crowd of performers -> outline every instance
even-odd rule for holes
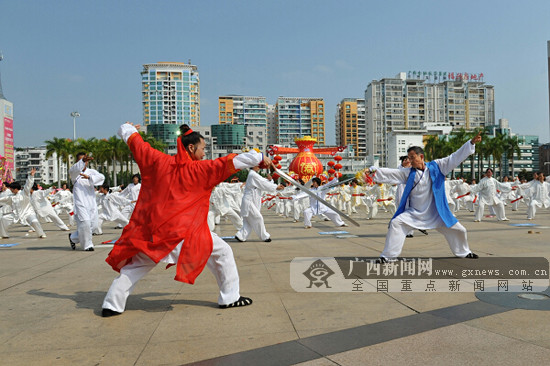
[[[208,221],[211,231],[224,218],[228,219],[239,232],[243,227],[243,218],[253,216],[260,220],[259,209],[274,211],[277,215],[295,223],[303,222],[305,228],[311,228],[311,215],[320,215],[328,221],[332,220],[338,227],[343,225],[338,218],[330,219],[336,213],[287,182],[276,185],[269,174],[264,178],[254,173],[254,189],[248,193],[247,188],[252,182],[224,182],[215,187],[211,197]],[[468,182],[464,178],[445,179],[445,194],[449,207],[454,214],[461,212],[472,212],[472,221],[477,222],[488,219],[494,219],[507,222],[506,211],[524,211],[528,220],[534,219],[538,208],[550,208],[549,181],[542,173],[533,173],[534,179],[530,181],[520,181],[517,175],[513,180],[506,176],[500,181],[492,177],[493,172],[488,168],[483,177],[477,184],[475,180]],[[347,215],[362,217],[368,220],[377,218],[380,211],[394,215],[399,204],[404,185],[397,184],[366,182],[356,178],[342,184],[335,180],[329,182],[325,177],[312,179],[310,189],[325,193],[321,197]],[[249,213],[249,202],[261,203],[254,215]],[[270,235],[258,235],[264,242]],[[258,186],[256,181],[263,178],[263,186]],[[241,203],[246,207],[241,213]],[[405,155],[402,161],[408,160]]]
[[[215,227],[223,218],[233,223],[236,241],[245,242],[253,232],[262,242],[271,242],[261,211],[274,210],[276,214],[295,223],[302,222],[305,229],[311,229],[314,215],[339,227],[348,226],[337,212],[314,197],[320,198],[349,216],[365,216],[367,220],[376,220],[380,211],[392,214],[384,248],[377,262],[384,263],[398,259],[405,241],[415,230],[436,230],[444,235],[454,256],[465,258],[477,258],[468,245],[466,229],[455,219],[458,211],[470,212],[475,223],[488,217],[507,222],[506,210],[525,211],[528,220],[534,219],[538,208],[550,208],[550,184],[540,172],[529,182],[506,178],[497,181],[489,168],[479,182],[445,178],[463,161],[475,151],[475,144],[482,140],[479,134],[448,157],[426,163],[422,147],[410,147],[397,168],[367,168],[348,181],[330,180],[323,176],[314,177],[307,182],[299,181],[303,190],[285,182],[275,183],[271,175],[262,176],[259,170],[274,167],[269,157],[255,151],[230,155],[213,160],[204,160],[205,139],[186,125],[181,126],[177,155],[170,156],[153,149],[137,132],[139,127],[126,122],[117,132],[129,146],[141,171],[126,188],[108,186],[102,173],[87,167],[92,158],[85,153],[79,153],[69,172],[73,186],[72,193],[67,187],[43,189],[34,182],[35,169],[31,171],[23,187],[17,182],[2,184],[0,232],[1,238],[9,238],[8,228],[15,223],[26,225],[41,238],[46,237],[39,221],[54,222],[60,230],[71,231],[58,215],[68,214],[70,225],[77,229],[68,235],[71,248],[75,251],[77,243],[85,251],[93,251],[92,235],[101,235],[104,221],[115,223],[123,231],[106,260],[119,275],[114,280],[104,300],[102,315],[108,317],[121,314],[125,308],[127,299],[138,281],[160,262],[176,266],[176,280],[192,284],[205,267],[209,268],[216,278],[220,290],[218,300],[221,309],[252,305],[252,299],[240,295],[238,273],[231,247],[215,233]],[[249,168],[247,182],[227,181],[236,171]]]

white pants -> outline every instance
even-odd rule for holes
[[[342,220],[339,214],[334,211],[330,209],[326,210],[322,210],[315,214],[319,215],[323,214],[326,216],[333,222],[338,226],[341,226],[345,224]],[[311,218],[313,217],[315,213],[313,209],[310,207],[304,210],[304,226],[306,227],[310,227],[312,226],[311,222]]]
[[[228,305],[238,300],[240,296],[238,272],[231,247],[216,234],[212,233],[213,245],[213,249],[211,255],[208,260],[207,266],[214,275],[220,290],[218,300],[218,304],[223,305]],[[143,253],[140,253],[133,257],[130,263],[121,268],[120,275],[115,278],[103,302],[102,308],[106,309],[110,309],[117,312],[123,312],[125,308],[127,299],[132,292],[137,282],[156,266],[156,263]],[[178,258],[181,244],[171,253],[167,257]]]
[[[9,238],[9,235],[7,229],[10,226],[14,223],[14,218],[13,213],[7,213],[9,214],[4,214],[0,219],[0,237],[5,238]]]
[[[74,217],[77,225],[77,231],[71,233],[70,237],[72,242],[81,244],[83,251],[89,248],[93,248],[92,237],[92,229],[97,228],[98,224],[96,220],[87,220],[81,221],[78,217]]]
[[[384,250],[380,256],[387,258],[395,258],[399,256],[402,250],[406,236],[406,235],[415,228],[403,222],[399,216],[396,216],[390,223],[386,238]],[[444,235],[453,254],[458,257],[464,257],[471,252],[467,240],[467,230],[458,222],[450,228],[444,226],[436,228],[437,231]]]
[[[101,218],[98,219],[98,224],[94,231],[94,233],[101,234],[99,235],[103,234],[102,229],[102,224],[106,221],[114,222],[115,223],[119,226],[123,226],[122,227],[126,226],[129,222],[124,216],[120,215],[121,216],[117,216],[114,220],[105,220]]]
[[[31,226],[37,234],[40,237],[45,235],[45,234],[36,215],[32,214],[25,216],[25,218],[21,220],[21,223],[25,225],[25,224]]]
[[[497,220],[501,221],[502,220],[506,219],[505,212],[505,208],[503,203],[502,202],[496,205],[488,205],[494,209]],[[482,200],[479,200],[479,203],[475,211],[475,220],[481,221],[482,217],[484,213],[485,205]]]
[[[249,215],[243,218],[243,225],[241,229],[235,234],[241,241],[246,241],[253,230],[263,242],[264,241],[270,238],[270,234],[266,230],[263,217],[259,211],[255,208],[249,208]]]
[[[67,226],[60,218],[55,212],[51,212],[42,216],[41,217],[47,222],[52,222],[59,228],[64,231],[69,230]],[[47,221],[48,219],[51,221]]]

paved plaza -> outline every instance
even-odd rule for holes
[[[251,307],[219,310],[217,303],[218,289],[213,275],[206,268],[193,286],[174,281],[175,269],[160,265],[138,283],[122,316],[101,318],[102,299],[116,274],[104,261],[112,245],[98,243],[118,238],[121,232],[106,222],[103,236],[94,236],[95,252],[71,251],[66,232],[59,231],[51,224],[44,225],[48,238],[40,239],[19,224],[11,227],[11,238],[1,240],[0,244],[18,244],[0,247],[0,354],[4,365],[226,365],[367,365],[420,364],[424,365],[545,364],[550,358],[550,298],[523,299],[514,294],[496,294],[484,297],[472,292],[296,292],[290,285],[290,262],[297,257],[377,257],[383,248],[389,214],[384,213],[368,221],[364,212],[353,216],[362,226],[343,228],[352,236],[340,238],[318,232],[338,230],[330,222],[316,221],[312,230],[263,208],[265,223],[274,241],[265,244],[253,235],[247,243],[230,240],[239,269],[241,294],[253,298]],[[489,218],[479,223],[473,223],[473,214],[462,210],[457,217],[467,229],[471,249],[481,257],[550,257],[550,210],[539,210],[535,220],[527,221],[524,208],[518,212],[507,211],[508,223]],[[431,229],[428,236],[418,233],[406,240],[402,256],[409,258],[424,257],[447,258],[452,256],[443,236]],[[222,220],[216,231],[223,238],[236,233],[231,224]],[[514,226],[510,224],[537,224],[533,226]]]

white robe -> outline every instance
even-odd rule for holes
[[[423,172],[418,170],[415,177],[414,187],[408,198],[409,200],[407,208],[400,216],[403,222],[412,227],[423,230],[434,229],[445,225],[437,210],[432,189],[432,182],[427,164]],[[475,152],[475,146],[468,141],[459,150],[447,157],[435,160],[442,174],[447,175],[471,154]],[[378,168],[374,175],[374,181],[379,183],[400,184],[406,184],[409,174],[409,170],[405,170],[385,168]]]

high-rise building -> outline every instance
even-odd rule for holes
[[[6,159],[4,163],[3,178],[0,174],[0,179],[5,178],[9,178],[9,174],[13,178],[15,178],[14,159],[14,145],[13,122],[13,103],[6,99],[3,93],[1,79],[1,74],[0,77],[0,126],[2,130],[0,141],[0,155]],[[0,61],[3,59],[2,55],[0,53]]]
[[[16,169],[18,173],[18,180],[23,185],[33,167],[36,171],[34,178],[36,183],[51,185],[55,184],[56,185],[60,182],[67,182],[68,178],[67,174],[68,172],[66,164],[57,159],[57,155],[55,152],[47,159],[47,150],[46,146],[41,146],[39,147],[32,147],[18,148],[15,153],[16,161]]]
[[[219,96],[219,124],[241,124],[256,127],[266,127],[267,123],[267,105],[265,97],[257,96],[240,96],[231,95],[227,96]]]
[[[272,105],[268,104],[267,109],[267,144],[268,144],[272,145],[277,143],[277,130],[278,132],[277,124],[277,120],[275,112],[276,111],[275,106],[276,105]]]
[[[294,144],[294,139],[299,137],[310,136],[317,139],[317,146],[325,146],[325,115],[324,100],[320,98],[278,97],[275,109],[275,114],[277,122],[277,132],[276,143],[282,145],[290,146]]]
[[[200,84],[197,66],[189,64],[176,62],[160,62],[153,64],[145,64],[141,73],[142,81],[143,120],[148,132],[168,145],[168,152],[175,152],[177,148],[177,137],[179,133],[179,125],[186,124],[192,127],[200,126]]]
[[[494,96],[494,89],[492,85],[487,85],[477,77],[471,79],[467,76],[454,77],[450,80],[442,80],[438,82],[430,82],[423,78],[408,78],[406,73],[401,73],[394,78],[388,78],[372,81],[365,91],[367,142],[367,154],[372,161],[379,159],[380,165],[385,166],[388,154],[387,147],[387,141],[389,133],[394,130],[429,130],[433,127],[440,126],[450,126],[454,129],[462,129],[471,130],[495,123]]]
[[[345,98],[337,105],[337,112],[335,117],[336,141],[340,146],[349,145],[353,146],[353,151],[359,156],[366,156],[366,135],[365,112],[365,99]]]

